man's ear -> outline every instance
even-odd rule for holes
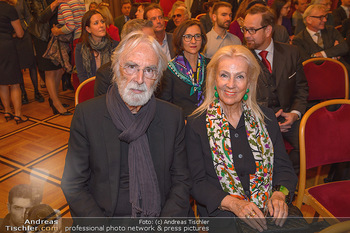
[[[267,36],[270,36],[270,34],[272,38],[272,35],[273,29],[271,25],[268,25],[265,30]]]
[[[212,16],[212,21],[215,22],[216,22],[217,18],[217,15],[213,13]]]
[[[10,203],[7,203],[7,207],[9,214],[10,212],[11,207]]]

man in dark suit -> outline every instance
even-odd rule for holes
[[[163,51],[166,55],[169,62],[174,56],[175,58],[175,53],[173,47],[172,40],[173,42],[173,36],[171,33],[167,33],[165,30],[165,26],[164,13],[161,7],[157,4],[151,4],[151,5],[145,8],[144,15],[144,19],[146,19],[152,21],[153,25],[153,29],[156,36],[156,38],[159,43],[160,44]]]
[[[161,216],[168,217],[186,217],[189,210],[189,197],[190,181],[184,139],[184,120],[181,110],[175,106],[155,98],[153,93],[162,74],[166,67],[167,62],[164,54],[155,39],[140,32],[132,32],[125,37],[116,49],[112,57],[113,79],[113,84],[106,94],[80,104],[76,108],[71,127],[69,143],[64,172],[62,179],[62,189],[69,205],[72,216],[77,217],[120,217],[124,216],[143,217]]]
[[[114,23],[117,28],[118,26],[119,32],[119,37],[120,35],[122,30],[125,23],[130,20],[130,17],[129,17],[131,9],[131,1],[129,0],[123,0],[121,3],[121,9],[122,15],[119,15],[121,16],[115,18]]]
[[[293,38],[293,44],[297,46],[300,52],[303,61],[304,61],[313,57],[326,57],[339,59],[348,68],[349,66],[341,56],[347,55],[348,50],[348,46],[342,36],[340,32],[333,27],[324,25],[327,20],[324,16],[326,15],[326,9],[321,5],[312,5],[307,8],[304,14],[304,20],[306,28]]]
[[[337,8],[333,10],[332,14],[334,15],[334,26],[342,25],[342,23],[345,19],[349,18],[350,0],[341,0],[342,4]]]
[[[284,138],[295,148],[289,154],[296,172],[299,170],[299,144],[298,139],[300,119],[305,112],[306,108],[308,93],[308,87],[301,61],[298,51],[293,46],[276,42],[272,40],[273,28],[275,23],[273,14],[270,9],[264,6],[255,5],[248,11],[244,21],[244,27],[242,28],[248,47],[256,57],[262,69],[262,71],[258,79],[257,96],[258,103],[262,105],[273,109],[276,116],[279,120],[280,129]]]

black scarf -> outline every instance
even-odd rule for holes
[[[84,43],[83,42],[81,50],[83,65],[87,73],[87,78],[93,77],[94,75],[91,70],[91,59],[92,61],[94,55],[93,51],[96,51],[100,53],[101,59],[101,66],[104,64],[109,62],[111,57],[112,49],[112,44],[110,40],[108,38],[104,37],[102,38],[101,42],[95,42],[92,38],[90,34],[89,37],[89,46]]]
[[[156,109],[156,101],[153,95],[147,104],[142,107],[137,114],[133,115],[122,99],[118,91],[117,83],[112,84],[107,91],[106,102],[108,111],[116,128],[122,132],[119,136],[119,140],[129,143],[128,161],[129,171],[129,182],[130,202],[132,205],[132,217],[155,217],[160,215],[161,207],[161,201],[157,178],[150,151],[146,132],[151,122],[154,118]]]

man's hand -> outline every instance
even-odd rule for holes
[[[319,52],[312,54],[311,58],[312,57],[319,58],[323,58],[323,56],[321,52]]]
[[[279,122],[279,124],[281,132],[288,132],[288,131],[291,127],[293,123],[297,120],[299,116],[295,113],[287,113],[282,111],[284,110],[281,109],[275,114],[277,119],[280,115],[281,116],[286,119],[285,120],[283,123]]]

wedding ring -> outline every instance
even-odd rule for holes
[[[253,217],[257,214],[253,211],[253,213],[249,215],[252,217]]]

